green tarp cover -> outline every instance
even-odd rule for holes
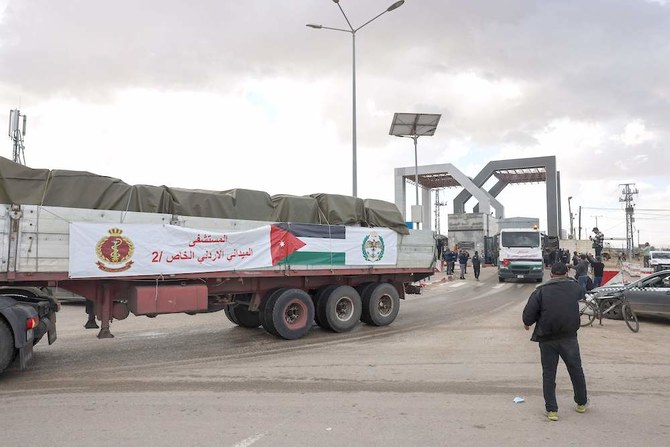
[[[36,205],[91,209],[162,213],[189,216],[277,222],[309,223],[339,225],[354,225],[388,227],[402,234],[409,234],[400,212],[393,203],[372,199],[365,200],[349,196],[319,193],[308,196],[275,195],[271,197],[267,192],[244,189],[235,189],[220,191],[212,191],[148,185],[129,185],[118,179],[81,171],[33,169],[0,157],[0,204]]]

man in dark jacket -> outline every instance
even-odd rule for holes
[[[588,274],[590,263],[587,257],[584,253],[579,256],[579,262],[573,267],[571,266],[570,268],[574,268],[575,272],[575,279],[586,292],[588,290],[587,285],[589,277]]]
[[[557,263],[552,266],[550,280],[538,286],[530,296],[523,312],[523,321],[526,331],[535,323],[531,341],[539,342],[543,375],[543,392],[548,420],[554,421],[558,420],[558,406],[555,393],[557,368],[559,357],[564,361],[572,382],[577,412],[582,413],[586,412],[587,396],[585,378],[582,367],[577,334],[580,324],[579,306],[578,301],[585,298],[584,289],[576,282],[567,276],[568,268],[564,263]]]

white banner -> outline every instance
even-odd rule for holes
[[[72,223],[70,227],[69,262],[69,274],[70,278],[159,275],[257,269],[271,267],[279,264],[298,265],[345,265],[350,266],[395,265],[397,261],[397,234],[388,228],[346,227],[346,237],[297,237],[290,231],[271,224],[248,231],[219,233],[168,225],[146,224]],[[325,235],[329,235],[327,226],[323,226]]]
[[[141,224],[126,224],[122,225],[79,223],[71,223],[70,230],[69,276],[73,278],[103,276],[123,276],[169,274],[250,269],[272,266],[272,257],[270,247],[270,225],[249,231],[220,233],[210,232],[169,225]]]

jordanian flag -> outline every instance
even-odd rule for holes
[[[273,235],[282,235],[284,239],[286,254],[276,261],[273,252],[273,265],[395,265],[397,261],[397,233],[387,228],[352,227],[340,225],[298,224],[283,223],[273,225]],[[276,244],[273,236],[273,251]]]

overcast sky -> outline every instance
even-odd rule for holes
[[[19,107],[28,117],[25,158],[29,167],[82,170],[123,179],[127,183],[219,190],[250,188],[274,194],[351,193],[352,71],[351,34],[307,28],[307,22],[346,29],[345,18],[332,0],[132,0],[0,0],[0,112],[6,124],[10,109]],[[439,113],[443,115],[435,136],[419,139],[418,164],[450,163],[473,178],[489,160],[555,155],[561,176],[564,229],[569,229],[567,197],[572,196],[573,213],[582,208],[583,237],[587,237],[596,220],[607,237],[625,237],[625,215],[619,200],[623,183],[636,183],[636,226],[642,242],[670,246],[670,15],[670,0],[563,0],[557,1],[407,0],[403,6],[378,18],[356,34],[358,196],[394,201],[393,168],[414,165],[413,141],[387,135],[394,112]],[[508,186],[499,197],[508,216],[545,217],[544,184]],[[386,9],[393,0],[340,0],[340,4],[355,28]],[[454,209],[451,200],[460,190],[456,188],[441,192],[443,220]],[[0,155],[12,158],[11,140],[6,138]]]

